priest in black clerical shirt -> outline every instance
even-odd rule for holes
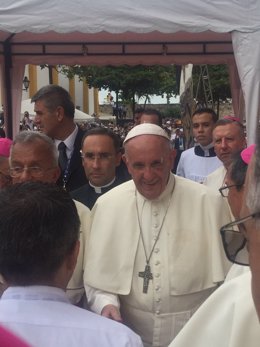
[[[82,203],[91,209],[95,203],[98,197],[105,193],[116,186],[126,181],[129,177],[125,171],[121,159],[120,138],[114,133],[110,129],[99,127],[98,128],[94,128],[88,131],[85,135],[82,142],[82,161],[86,176],[88,180],[88,183],[77,189],[71,192],[72,198]]]

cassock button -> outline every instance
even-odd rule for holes
[[[159,291],[160,287],[160,286],[157,285],[155,288],[156,291]]]
[[[158,228],[158,224],[156,223],[155,222],[153,227],[155,228]]]
[[[158,298],[157,297],[156,302],[160,302],[161,300],[162,299]]]
[[[154,253],[158,253],[159,252],[159,248],[155,248],[154,251]]]
[[[156,314],[159,315],[160,313],[160,311],[158,310],[156,310]]]
[[[155,273],[155,277],[158,278],[160,277],[160,274],[159,273]]]
[[[160,263],[161,262],[157,260],[155,263],[155,265],[159,265]]]

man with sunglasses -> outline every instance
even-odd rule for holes
[[[217,347],[221,346],[230,347],[258,347],[260,339],[260,328],[259,324],[260,314],[260,231],[259,223],[260,217],[260,138],[258,138],[258,144],[255,157],[251,161],[247,171],[243,197],[241,198],[242,206],[238,214],[233,210],[234,215],[237,219],[221,228],[221,234],[226,254],[229,260],[237,264],[250,266],[251,270],[227,282],[220,288],[205,302],[172,343],[169,347],[188,347],[192,338],[192,347]],[[236,183],[229,186],[229,192],[233,189],[239,188]]]

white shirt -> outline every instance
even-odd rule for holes
[[[117,347],[124,346],[141,347],[142,345],[140,338],[124,325],[99,316],[90,312],[71,305],[68,301],[65,294],[61,289],[47,286],[30,286],[26,287],[10,287],[4,293],[0,301],[0,323],[19,336],[34,347],[89,347],[112,346]]]
[[[223,165],[221,161],[215,156],[213,157],[207,156],[203,157],[195,154],[194,147],[189,149],[182,152],[178,165],[176,175],[184,177],[199,183],[203,183],[208,175],[219,167]]]
[[[55,139],[54,142],[56,147],[58,148],[58,146],[62,141],[66,145],[66,149],[67,159],[68,157],[69,161],[73,153],[75,140],[78,132],[78,127],[76,124],[75,127],[72,133],[63,141],[59,140]]]
[[[260,327],[259,322],[253,302],[251,291],[251,271],[248,272],[236,278],[225,283],[211,295],[207,301],[202,305],[178,335],[168,347],[258,347],[259,347],[260,335]]]

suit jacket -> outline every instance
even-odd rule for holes
[[[65,186],[66,186],[67,191],[71,191],[76,189],[82,186],[87,183],[87,179],[85,175],[84,169],[82,163],[81,152],[80,154],[82,139],[84,135],[84,131],[79,128],[78,127],[78,131],[74,144],[74,148],[70,162],[68,170],[68,176],[67,181]],[[63,180],[63,176],[62,173],[60,177],[57,182],[58,186],[62,186],[64,185]]]

